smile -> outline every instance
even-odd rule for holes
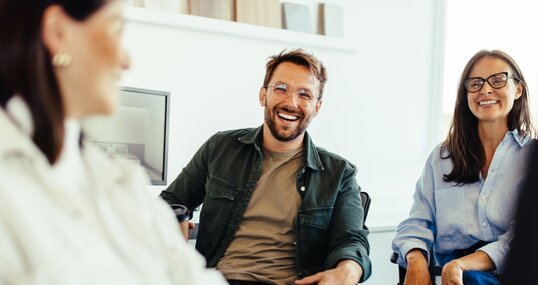
[[[295,121],[299,119],[298,116],[293,115],[285,113],[279,112],[277,112],[277,115],[282,119],[288,121]]]
[[[482,101],[478,102],[479,107],[480,106],[489,105],[497,104],[500,102],[497,100],[488,100],[486,101]]]

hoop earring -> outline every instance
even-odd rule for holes
[[[52,59],[52,65],[55,67],[65,67],[69,65],[72,59],[72,57],[68,52],[62,51],[60,51],[55,54],[54,55]]]

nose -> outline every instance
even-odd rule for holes
[[[490,83],[486,81],[483,85],[481,91],[480,89],[480,94],[487,96],[488,95],[492,93],[493,91],[493,86],[492,88],[490,84],[488,84]]]
[[[286,105],[291,107],[296,108],[298,105],[298,96],[299,96],[295,91],[291,90],[289,90],[285,101]]]

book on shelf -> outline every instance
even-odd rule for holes
[[[333,37],[343,38],[343,9],[340,5],[324,3],[319,3],[319,24],[320,34]]]
[[[189,0],[190,14],[200,16],[208,17],[225,20],[231,21],[235,21],[235,0]]]
[[[189,0],[129,0],[127,3],[133,6],[138,7],[142,7],[151,9],[155,9],[173,12],[178,13],[185,13],[185,14],[189,13]]]
[[[279,0],[236,0],[236,21],[249,24],[278,28],[282,28],[282,18],[281,5]]]

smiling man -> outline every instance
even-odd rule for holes
[[[266,66],[266,75],[259,93],[260,104],[264,109],[264,124],[257,128],[220,132],[212,136],[198,151],[172,184],[160,194],[169,204],[183,204],[191,211],[203,202],[196,248],[207,258],[208,266],[217,268],[231,284],[355,284],[368,278],[371,273],[367,236],[368,232],[363,223],[363,209],[361,204],[355,166],[346,160],[314,145],[306,130],[312,120],[320,111],[324,86],[327,79],[326,69],[317,58],[299,49],[281,53],[270,58]]]

